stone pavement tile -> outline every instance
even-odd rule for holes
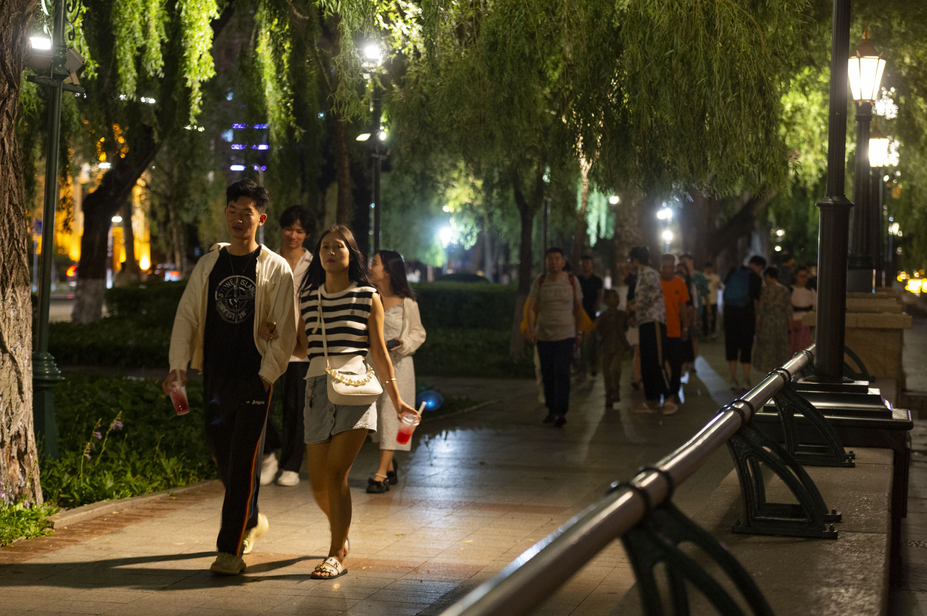
[[[390,616],[414,616],[430,606],[428,603],[412,603],[369,599],[360,602],[345,612],[349,615]]]

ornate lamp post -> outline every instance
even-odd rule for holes
[[[376,75],[382,62],[383,56],[380,46],[376,43],[370,42],[364,49],[363,64],[369,75],[372,82],[373,91],[372,100],[372,130],[369,137],[372,141],[372,188],[373,200],[372,204],[374,217],[373,234],[373,255],[380,251],[380,222],[381,214],[380,191],[380,179],[382,163],[382,142],[385,138],[385,134],[381,129],[381,106],[382,90]]]
[[[848,59],[848,74],[852,95],[857,104],[857,147],[853,191],[854,211],[847,287],[848,291],[864,292],[873,290],[874,273],[879,261],[879,254],[873,243],[873,237],[878,242],[879,232],[872,229],[872,221],[877,219],[878,214],[872,211],[875,206],[870,200],[869,137],[873,101],[878,97],[881,79],[885,66],[885,61],[869,41],[868,25],[864,31],[862,42],[857,46],[854,54]]]
[[[51,267],[54,250],[55,210],[58,197],[58,164],[60,145],[60,123],[62,91],[85,92],[78,85],[77,72],[84,64],[83,59],[72,49],[68,49],[65,39],[66,14],[74,11],[74,2],[58,0],[55,7],[51,45],[40,45],[34,39],[32,53],[26,64],[38,72],[38,76],[30,76],[28,80],[48,88],[48,135],[45,155],[46,159],[44,200],[42,232],[41,277],[39,281],[39,310],[33,360],[33,408],[35,432],[44,436],[44,454],[53,459],[58,459],[58,439],[54,407],[54,387],[62,378],[53,358],[48,352]],[[72,83],[64,83],[69,77]]]
[[[870,182],[870,213],[869,226],[873,263],[876,269],[876,287],[890,286],[890,278],[886,271],[888,265],[884,256],[883,247],[883,220],[884,216],[882,198],[882,170],[887,164],[889,139],[880,132],[878,128],[874,128],[870,134],[869,143],[869,160],[871,169]]]

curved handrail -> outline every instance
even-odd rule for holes
[[[615,484],[607,495],[519,556],[495,576],[472,591],[444,612],[442,616],[514,616],[525,614],[542,603],[570,578],[562,572],[578,570],[616,538],[623,535],[647,515],[648,509],[663,503],[671,497],[674,488],[691,476],[767,402],[775,396],[790,379],[812,364],[815,345],[811,345],[780,368],[770,373],[745,395],[726,406],[701,430],[688,441],[652,467],[643,470],[628,484]]]

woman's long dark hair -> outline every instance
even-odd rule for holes
[[[330,234],[335,233],[342,235],[349,252],[348,278],[361,286],[373,286],[368,277],[368,271],[365,258],[359,249],[354,236],[350,229],[344,225],[338,224],[326,228],[322,233],[313,251],[313,257],[300,289],[300,293],[319,287],[325,282],[325,274],[320,257],[321,245],[325,237]]]
[[[415,299],[415,296],[408,282],[406,274],[404,260],[400,253],[389,250],[382,250],[377,253],[381,260],[384,271],[389,275],[391,292],[394,294],[404,298]]]

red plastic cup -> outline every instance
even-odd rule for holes
[[[396,439],[397,443],[403,445],[408,443],[415,429],[421,421],[421,415],[406,411],[400,417],[400,424]]]
[[[172,386],[170,395],[172,403],[178,416],[187,414],[189,411],[189,404],[186,392],[185,386],[181,385],[179,381],[175,381]]]

